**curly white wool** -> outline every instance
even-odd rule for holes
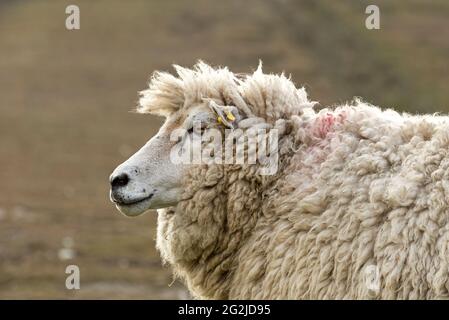
[[[224,165],[220,166],[193,166],[184,179],[185,193],[182,200],[176,207],[159,211],[157,246],[164,260],[171,264],[176,274],[185,280],[192,293],[199,298],[276,299],[320,298],[327,299],[351,298],[414,299],[449,298],[449,117],[431,115],[413,116],[380,109],[359,101],[352,104],[314,112],[303,88],[298,90],[290,80],[282,75],[267,75],[259,68],[251,75],[237,77],[225,68],[214,69],[201,62],[192,70],[177,67],[179,78],[162,72],[155,75],[149,89],[143,92],[140,111],[162,114],[181,108],[187,110],[193,102],[204,98],[215,99],[227,105],[235,105],[245,114],[262,118],[265,123],[282,128],[280,138],[280,169],[277,175],[265,177],[257,175],[255,166]],[[374,289],[367,285],[365,270],[372,266],[378,271],[378,284]],[[254,125],[260,125],[260,120],[242,120],[242,126],[248,130]]]

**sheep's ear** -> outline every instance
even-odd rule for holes
[[[235,106],[220,106],[212,100],[209,101],[209,106],[214,113],[216,114],[217,118],[217,122],[223,124],[225,127],[233,129],[236,127],[241,118],[239,111]]]

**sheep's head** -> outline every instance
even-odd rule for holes
[[[241,117],[236,106],[220,106],[212,101],[205,101],[193,105],[186,109],[181,109],[168,115],[165,122],[157,134],[153,137],[138,151],[127,160],[115,169],[110,178],[111,186],[111,198],[122,213],[131,216],[136,216],[150,209],[157,209],[176,205],[183,193],[182,178],[185,172],[191,165],[198,164],[192,157],[192,142],[213,129],[221,131],[224,127],[232,128]]]
[[[166,121],[155,136],[136,153],[115,169],[110,178],[111,186],[111,197],[120,211],[129,216],[136,216],[150,209],[157,209],[173,206],[183,199],[189,186],[183,186],[183,178],[190,169],[191,165],[209,165],[213,163],[195,159],[195,148],[201,147],[200,155],[204,154],[202,145],[218,142],[213,135],[218,132],[245,130],[253,126],[256,130],[271,128],[288,115],[301,114],[301,108],[308,104],[305,92],[297,89],[290,80],[281,75],[264,75],[260,68],[251,76],[247,76],[246,81],[238,78],[226,68],[214,69],[200,61],[193,70],[176,66],[178,77],[165,73],[156,72],[153,76],[148,89],[141,92],[140,105],[137,112],[166,116]],[[195,145],[195,137],[209,135],[211,139],[199,139],[201,145]],[[215,150],[210,151],[206,148],[209,153],[209,160],[217,156]],[[224,140],[218,140],[220,146]],[[291,103],[296,108],[289,108]]]

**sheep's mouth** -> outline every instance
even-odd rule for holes
[[[153,193],[149,195],[149,196],[132,201],[128,202],[119,202],[115,201],[115,204],[118,210],[125,215],[131,217],[139,216],[150,209],[153,198],[154,193]]]
[[[139,204],[151,199],[154,195],[154,193],[153,193],[148,196],[140,199],[128,201],[114,201],[116,205],[121,206],[130,206]]]

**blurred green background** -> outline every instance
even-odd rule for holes
[[[154,134],[163,119],[131,113],[137,102],[137,91],[143,89],[153,69],[171,70],[171,63],[192,66],[198,58],[215,65],[225,65],[237,72],[252,72],[262,58],[265,71],[290,73],[295,82],[306,87],[312,99],[326,106],[344,102],[358,96],[377,105],[415,113],[449,111],[448,79],[449,33],[449,4],[448,0],[368,1],[303,0],[157,1],[132,0],[128,1],[55,1],[1,0],[0,5],[0,298],[103,298],[180,299],[189,297],[182,284],[174,281],[169,268],[163,267],[155,247],[156,214],[152,212],[135,219],[122,217],[108,199],[108,177],[112,170]],[[70,4],[79,5],[81,13],[81,30],[68,32],[65,27],[65,7]],[[65,288],[65,267],[69,264],[79,265],[81,273],[81,290],[70,291]],[[381,30],[365,29],[365,9],[368,4],[377,4],[381,11]]]

